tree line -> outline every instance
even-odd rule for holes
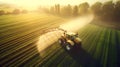
[[[65,6],[60,6],[60,4],[57,4],[49,8],[44,9],[45,12],[56,15],[65,16],[69,17],[74,16],[78,16],[84,14],[89,13],[89,5],[86,1],[85,3],[81,3],[83,4],[73,6],[69,4]]]
[[[107,1],[109,2],[106,2],[103,4],[99,2],[97,2],[91,6],[91,9],[96,17],[97,18],[102,20],[111,21],[120,21],[120,1],[118,1],[114,3],[111,1]]]
[[[68,16],[69,17],[74,16],[78,16],[90,13],[93,13],[97,19],[111,21],[120,21],[120,1],[115,2],[109,1],[108,1],[104,3],[98,2],[97,2],[90,6],[87,2],[82,3],[78,5],[73,6],[69,4],[65,6],[60,6],[60,4],[57,4],[53,6],[48,9],[45,9],[46,12],[51,14],[63,16]]]
[[[0,10],[0,15],[4,15],[15,14],[27,13],[29,11],[25,10],[15,9],[11,12],[3,10]]]

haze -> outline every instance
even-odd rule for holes
[[[0,3],[3,3],[14,4],[21,7],[29,10],[33,10],[38,8],[40,6],[48,6],[46,7],[51,6],[57,4],[64,5],[69,4],[73,5],[77,5],[84,2],[88,2],[90,5],[98,1],[102,2],[103,3],[104,2],[109,1],[111,0],[0,0]],[[115,1],[117,0],[113,0]]]

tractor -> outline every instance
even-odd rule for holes
[[[62,38],[58,38],[60,39],[58,40],[60,44],[66,51],[70,51],[75,49],[79,49],[77,48],[81,47],[81,40],[78,36],[78,33],[68,32],[64,30],[62,28],[62,32],[63,30],[64,32],[61,37]]]

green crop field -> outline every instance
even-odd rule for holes
[[[10,66],[11,67],[18,66],[33,67],[31,66],[42,67],[78,67],[82,66],[81,64],[74,59],[62,48],[61,47],[58,42],[56,42],[47,48],[43,51],[39,53],[38,48],[37,50],[36,42],[37,42],[40,35],[46,32],[43,31],[50,29],[51,28],[57,27],[61,24],[62,24],[69,19],[64,19],[60,17],[56,17],[51,15],[45,14],[21,14],[19,15],[6,15],[0,16],[0,66],[6,67]],[[112,29],[91,24],[89,24],[79,30],[78,32],[79,36],[82,40],[82,48],[95,59],[103,66],[101,67],[118,67],[118,66],[120,62],[120,31],[118,30]],[[90,67],[92,67],[91,65]]]

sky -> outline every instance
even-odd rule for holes
[[[77,5],[84,2],[88,2],[90,5],[93,4],[98,1],[103,3],[107,1],[112,1],[110,0],[0,0],[0,2],[14,4],[25,8],[32,9],[38,8],[38,6],[51,6],[55,4],[65,5],[69,4],[73,5]],[[115,1],[117,0],[113,0]]]

